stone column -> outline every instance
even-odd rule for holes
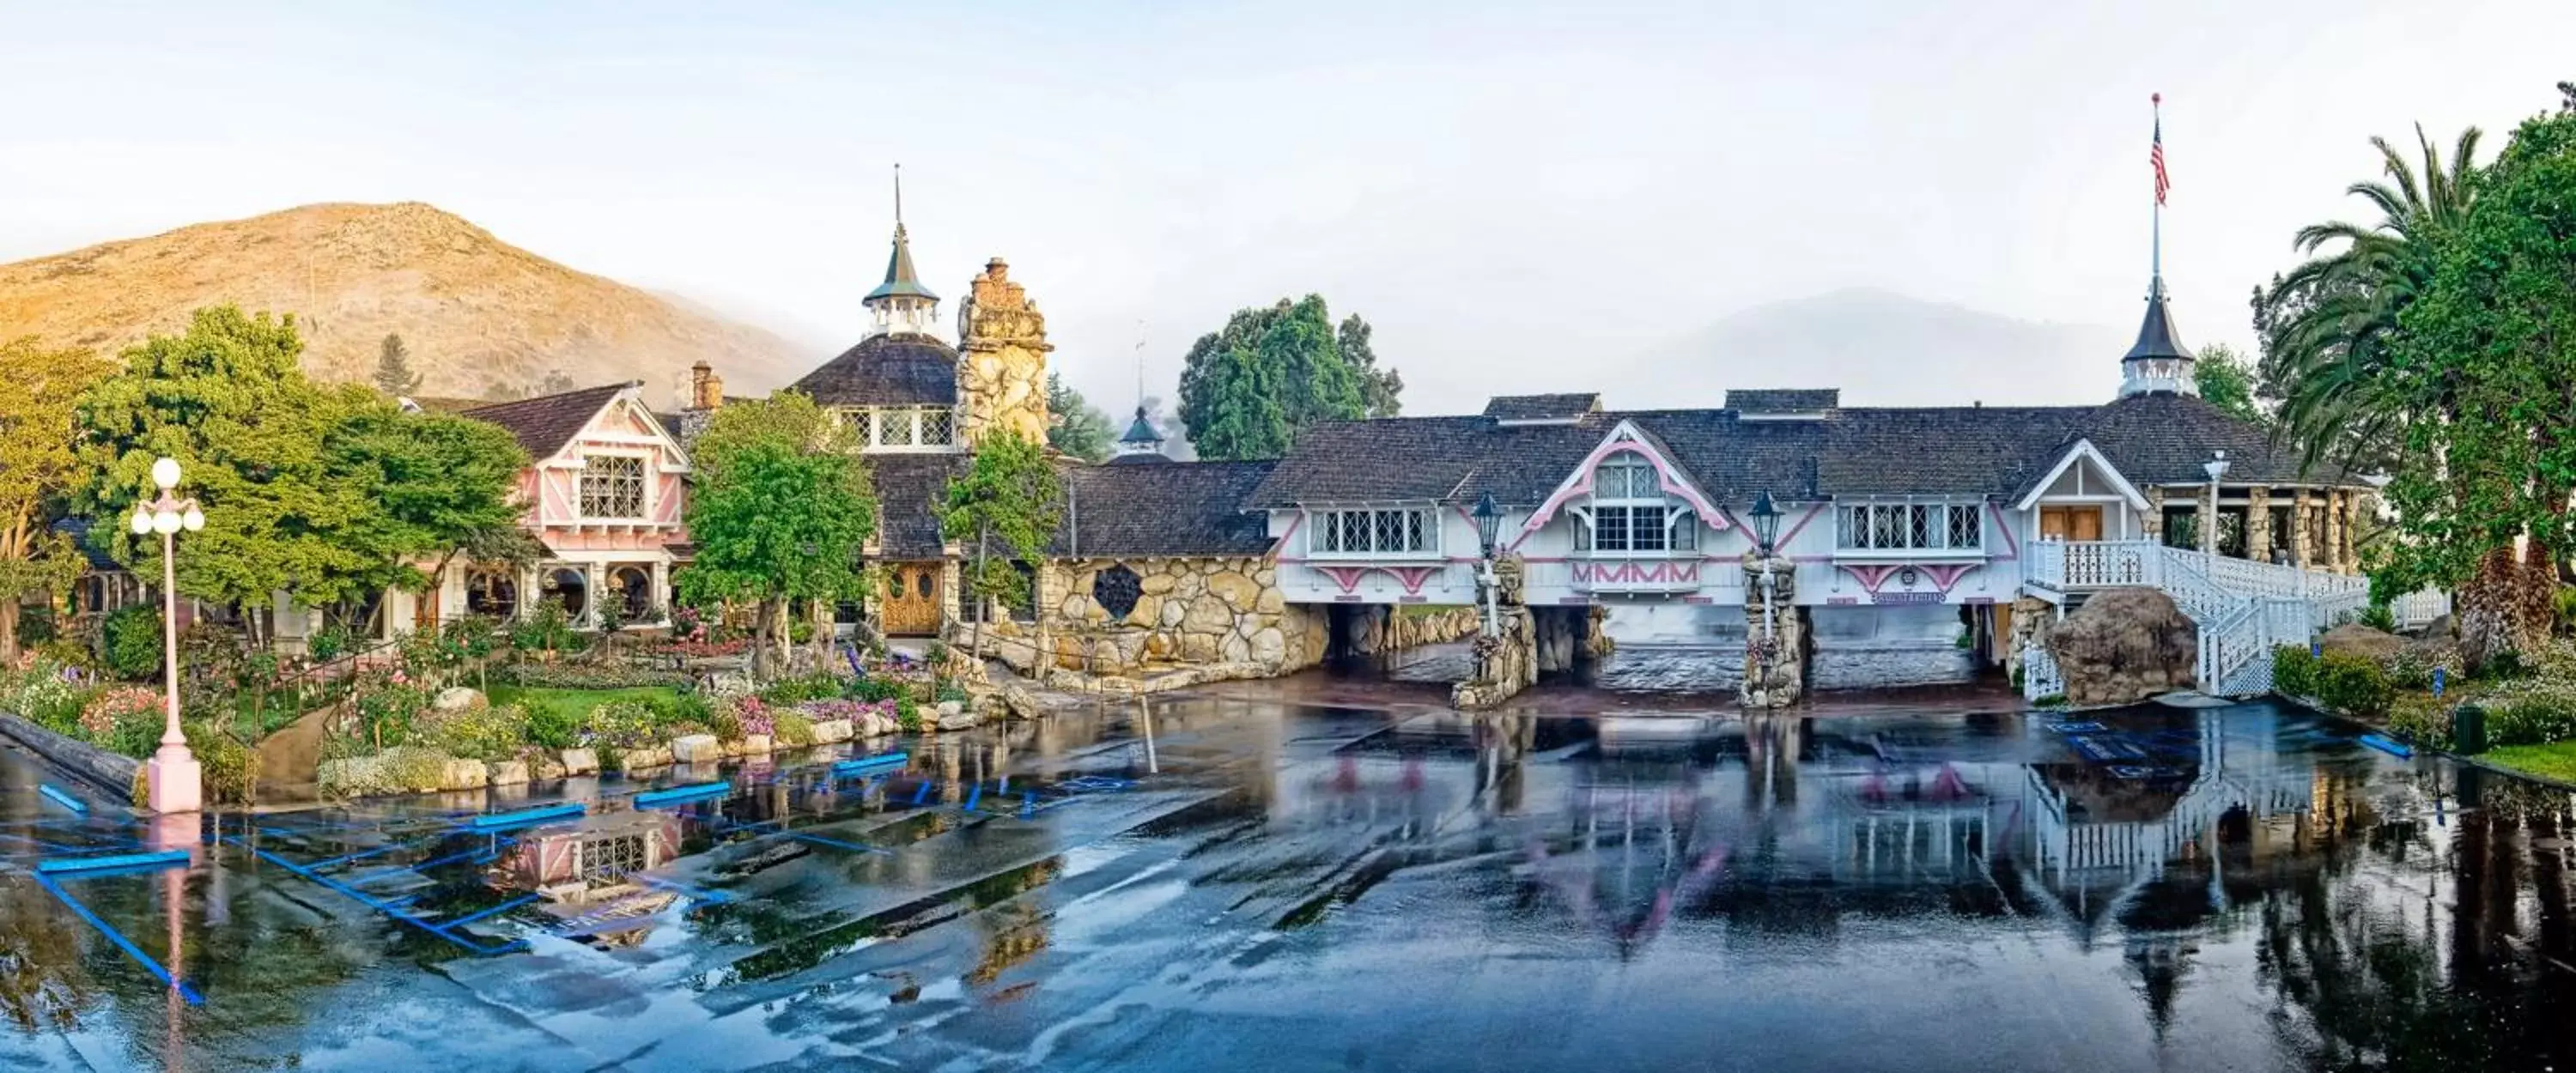
[[[1803,696],[1808,632],[1804,610],[1795,603],[1795,563],[1775,551],[1767,560],[1756,550],[1747,552],[1742,560],[1746,584],[1747,643],[1738,701],[1746,708],[1779,708],[1794,704]]]
[[[2270,490],[2268,486],[2256,486],[2248,490],[2248,504],[2245,527],[2247,554],[2249,558],[2268,563],[2272,560],[2272,536],[2269,512]]]
[[[2339,573],[2351,574],[2358,572],[2358,560],[2354,537],[2354,523],[2358,514],[2358,493],[2348,490],[2340,493],[2337,522],[2338,540],[2336,552],[2336,568]]]
[[[604,593],[606,577],[604,564],[596,562],[583,565],[585,589],[584,613],[577,625],[597,626],[601,621],[600,608]]]
[[[674,600],[669,584],[669,561],[665,558],[658,559],[652,564],[651,573],[652,599],[663,614],[663,622],[666,626],[670,621],[670,614]]]
[[[2145,489],[2147,505],[2141,521],[2141,533],[2143,538],[2151,542],[2161,543],[2163,532],[2163,509],[2165,501],[2165,491],[2160,485]]]
[[[2347,542],[2345,527],[2345,514],[2346,494],[2339,489],[2326,493],[2326,531],[2321,557],[2327,570],[2339,573],[2344,572],[2344,552]]]
[[[2197,531],[2199,549],[2206,554],[2215,555],[2218,550],[2218,532],[2220,488],[2217,482],[2210,482],[2205,490],[2197,499],[2198,514]]]
[[[1494,565],[1498,627],[1496,637],[1477,636],[1473,650],[1473,668],[1469,679],[1453,687],[1452,704],[1461,710],[1477,710],[1495,707],[1536,681],[1538,671],[1537,632],[1535,618],[1523,604],[1523,563],[1518,555],[1499,556]]]
[[[2293,565],[2306,569],[2310,561],[2310,534],[2309,515],[2311,503],[2309,490],[2302,488],[2294,491],[2289,542]]]

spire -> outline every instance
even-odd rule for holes
[[[881,331],[926,334],[930,332],[938,296],[921,284],[909,249],[908,234],[903,221],[899,163],[895,167],[894,199],[895,223],[891,250],[883,282],[864,297],[863,303],[874,312]]]
[[[2161,216],[2170,184],[2161,143],[2160,93],[2150,96],[2156,112],[2150,154],[2153,196],[2151,240],[2151,274],[2145,314],[2135,343],[2122,359],[2123,379],[2119,397],[2158,393],[2198,395],[2193,354],[2184,346],[2174,325],[2161,272]]]

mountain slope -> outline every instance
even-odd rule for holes
[[[2118,360],[2129,344],[2128,330],[2108,326],[2036,323],[1876,290],[1854,289],[1752,307],[1615,364],[1601,378],[1616,405],[1714,406],[1727,388],[1837,387],[1845,404],[1886,406],[1963,405],[1980,400],[1997,404],[2083,404],[2110,399],[2119,384]]]
[[[646,381],[659,405],[697,359],[709,360],[736,390],[765,388],[789,381],[816,358],[773,335],[602,277],[582,273],[503,242],[467,221],[426,204],[315,204],[242,220],[205,224],[0,266],[0,339],[33,333],[53,345],[84,345],[109,354],[149,334],[183,331],[192,309],[230,301],[249,311],[293,312],[307,342],[305,368],[322,379],[362,380],[372,376],[383,336],[401,334],[426,396],[501,397],[546,384],[553,372],[581,387],[635,378]]]

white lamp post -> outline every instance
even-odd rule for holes
[[[1478,570],[1478,582],[1482,591],[1484,608],[1484,637],[1495,637],[1499,633],[1496,600],[1497,582],[1494,565],[1501,512],[1489,491],[1481,495],[1471,514],[1478,534],[1481,555]]]
[[[195,533],[204,527],[205,517],[195,500],[179,498],[174,491],[182,476],[178,461],[165,456],[155,461],[150,472],[160,494],[153,502],[137,504],[129,524],[136,536],[159,533],[163,542],[165,675],[165,727],[158,750],[147,766],[147,805],[155,813],[197,812],[202,800],[201,766],[194,758],[181,728],[176,637],[175,536],[181,529]]]
[[[1775,628],[1774,608],[1775,596],[1772,561],[1776,551],[1776,533],[1781,514],[1768,491],[1761,491],[1751,509],[1750,517],[1754,527],[1759,561],[1759,585],[1764,607],[1764,636],[1767,641],[1774,636]]]
[[[2213,459],[2203,464],[2210,481],[2208,508],[2203,521],[2200,543],[2202,551],[2214,555],[2218,552],[2218,534],[2220,503],[2220,482],[2230,467],[2223,450],[2213,451]]]

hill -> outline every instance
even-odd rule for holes
[[[1852,289],[1747,308],[1611,366],[1600,380],[1614,405],[1715,406],[1725,388],[1838,387],[1846,404],[1882,406],[1963,405],[1979,400],[2014,405],[2093,403],[2110,399],[2119,384],[2118,361],[2134,328],[2032,322],[1877,290]]]
[[[52,256],[0,265],[0,338],[34,334],[51,344],[87,346],[109,354],[149,334],[181,331],[195,308],[229,302],[251,311],[293,312],[308,343],[304,366],[316,377],[360,381],[373,375],[381,340],[388,333],[402,335],[425,395],[499,398],[541,387],[555,374],[581,387],[635,378],[646,381],[658,406],[698,359],[711,361],[736,392],[761,390],[788,382],[816,358],[770,333],[598,276],[580,272],[501,241],[477,225],[424,203],[311,205],[242,220],[195,225],[148,237],[110,242]]]

